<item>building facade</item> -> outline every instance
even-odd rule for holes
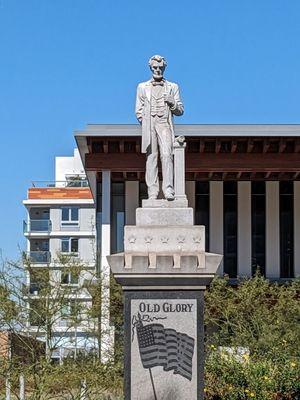
[[[26,269],[27,281],[25,291],[25,297],[29,312],[28,329],[31,334],[45,340],[45,334],[38,311],[38,307],[43,299],[42,291],[45,286],[50,285],[53,299],[59,296],[59,300],[63,302],[55,317],[55,321],[51,327],[51,341],[52,357],[60,360],[65,356],[83,351],[97,350],[97,340],[94,334],[95,328],[95,322],[86,312],[92,305],[92,295],[87,286],[96,279],[95,208],[94,203],[77,148],[72,157],[55,157],[55,182],[35,182],[32,187],[28,189],[28,196],[23,202],[27,212],[27,218],[24,222],[24,234],[27,240],[27,249],[24,265]],[[71,322],[72,310],[79,305],[81,310],[76,322]],[[68,293],[64,296],[57,294],[61,292]]]
[[[206,250],[225,255],[219,271],[221,275],[226,274],[233,279],[240,277],[253,275],[258,268],[267,278],[278,280],[282,279],[286,280],[300,275],[300,202],[300,125],[176,125],[176,135],[184,135],[187,141],[186,158],[186,191],[190,206],[194,208],[194,219],[196,224],[206,225]],[[76,132],[75,137],[91,187],[96,206],[97,220],[103,222],[97,227],[102,236],[101,246],[102,270],[108,272],[105,256],[111,252],[123,251],[123,225],[135,223],[135,210],[147,196],[144,179],[145,169],[145,155],[140,153],[141,143],[141,133],[139,125],[88,125],[85,130]]]
[[[205,247],[208,252],[223,254],[223,260],[218,271],[219,275],[228,275],[233,285],[238,277],[251,277],[257,270],[271,280],[284,281],[300,276],[300,191],[300,125],[176,125],[174,134],[185,136],[187,145],[185,154],[186,162],[185,172],[186,192],[190,206],[194,209],[194,224],[204,225],[206,230]],[[88,125],[85,129],[74,134],[96,206],[97,244],[99,255],[99,265],[103,287],[101,326],[103,332],[101,344],[101,354],[113,348],[114,332],[113,322],[105,311],[110,309],[110,292],[106,289],[110,283],[110,270],[105,256],[123,251],[123,237],[124,225],[135,224],[135,210],[147,196],[147,189],[145,183],[145,155],[141,153],[141,127],[137,125]]]
[[[250,277],[258,270],[270,280],[284,281],[300,276],[300,152],[300,125],[176,125],[175,132],[186,137],[186,192],[190,206],[194,209],[194,224],[204,225],[206,229],[205,247],[208,252],[224,254],[224,259],[217,273],[228,275],[233,282],[239,277]],[[93,327],[101,333],[101,355],[112,349],[115,335],[113,323],[110,317],[110,270],[105,256],[123,251],[123,239],[124,225],[135,225],[135,210],[147,196],[145,181],[145,155],[141,153],[141,130],[139,125],[89,125],[83,130],[75,133],[78,148],[73,157],[56,157],[56,184],[40,185],[30,188],[24,204],[28,212],[28,219],[24,223],[24,231],[28,244],[27,253],[32,267],[27,275],[28,298],[31,302],[39,297],[39,285],[34,271],[46,270],[53,285],[80,286],[83,281],[91,281],[98,271],[101,276],[102,291],[101,314],[101,326]],[[98,343],[89,326],[94,321],[84,322],[68,330],[67,316],[61,316],[55,328],[55,335],[62,340],[56,356],[60,358],[69,352],[85,348],[95,349]],[[83,260],[85,266],[77,277],[64,272],[64,266],[58,261],[61,253]],[[89,291],[83,290],[78,298],[78,290],[75,299],[70,298],[69,311],[73,301],[82,302],[88,308],[93,304]],[[34,324],[29,323],[32,333],[35,329]]]

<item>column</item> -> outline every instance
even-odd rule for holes
[[[185,151],[186,145],[184,137],[179,136],[175,140],[173,145],[174,155],[174,181],[175,199],[186,199],[185,188]]]
[[[214,253],[223,254],[223,181],[211,181],[210,184],[210,235],[209,239],[210,247],[210,252]],[[218,273],[222,275],[223,273],[223,261],[218,270]]]
[[[110,255],[111,219],[111,171],[102,171],[102,213],[101,236],[101,283],[102,287],[101,304],[101,358],[102,362],[106,362],[113,353],[114,339],[114,333],[113,329],[110,325],[110,268],[106,258],[107,255]]]
[[[186,181],[185,184],[185,189],[188,201],[188,206],[193,208],[195,211],[195,181]]]
[[[239,181],[238,184],[238,276],[251,276],[251,260],[252,256],[251,251],[251,181]]]
[[[135,219],[136,210],[139,206],[139,181],[126,181],[125,184],[125,224],[128,225],[135,225]]]
[[[295,181],[294,184],[294,276],[296,277],[300,277],[300,181]]]
[[[269,278],[280,278],[280,240],[279,207],[279,181],[270,181],[266,183],[266,276]]]

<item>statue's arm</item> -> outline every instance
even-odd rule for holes
[[[137,89],[136,102],[135,113],[137,118],[140,123],[142,122],[143,113],[144,103],[144,98],[142,89],[140,85],[138,85]]]
[[[184,112],[184,107],[180,97],[179,87],[176,83],[174,86],[174,94],[173,92],[175,104],[171,108],[172,113],[177,116],[181,116]]]

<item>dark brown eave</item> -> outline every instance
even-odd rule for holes
[[[186,158],[186,180],[300,180],[300,125],[176,125],[176,132],[181,134],[185,133],[187,143]],[[139,126],[128,125],[99,126],[93,125],[93,129],[87,129],[84,133],[80,132],[75,135],[87,173],[98,173],[104,170],[111,170],[113,180],[143,180],[145,169],[145,155],[140,153],[141,145],[141,137],[139,133]],[[226,131],[233,134],[225,135]],[[251,137],[245,133],[252,133]],[[208,135],[202,135],[205,131]]]

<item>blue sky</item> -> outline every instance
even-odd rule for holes
[[[154,2],[137,0],[0,0],[0,122],[1,146],[0,169],[1,173],[0,244],[4,257],[18,259],[18,245],[23,246],[22,221],[26,213],[21,203],[32,180],[53,180],[55,155],[71,155],[75,144],[73,132],[89,123],[134,123],[134,101],[136,83],[149,77],[147,62],[150,56],[157,53],[164,55],[168,62],[166,77],[179,83],[185,105],[185,114],[178,123],[299,123],[300,87],[300,0],[163,0]]]

